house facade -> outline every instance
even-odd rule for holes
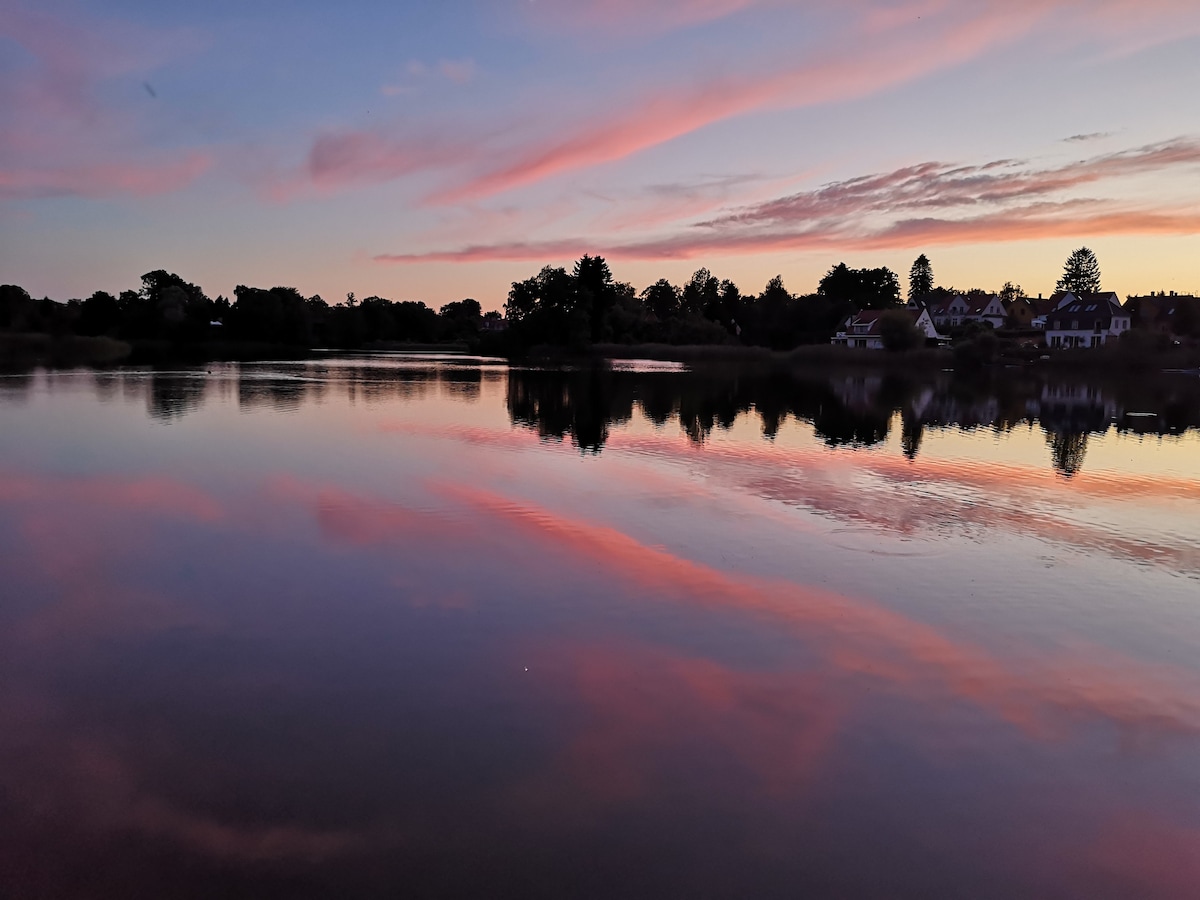
[[[831,340],[831,344],[862,349],[882,350],[885,346],[880,328],[882,319],[886,314],[899,311],[909,317],[913,325],[929,339],[937,340],[942,337],[935,326],[928,309],[904,309],[895,310],[865,310],[847,317],[842,329]]]
[[[1098,347],[1115,340],[1122,334],[1130,329],[1131,316],[1128,310],[1124,309],[1115,293],[1075,294],[1068,292],[1051,298],[1058,300],[1055,309],[1046,315],[1046,345],[1052,348]]]
[[[998,295],[972,293],[968,295],[960,294],[934,301],[929,304],[928,308],[935,327],[945,330],[959,328],[970,322],[987,322],[994,328],[1001,328],[1006,324],[1007,313]]]

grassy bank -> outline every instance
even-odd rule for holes
[[[36,366],[63,368],[81,366],[104,366],[118,364],[128,360],[132,351],[131,344],[106,337],[89,337],[72,335],[56,336],[45,334],[6,333],[0,335],[0,369],[24,369]]]

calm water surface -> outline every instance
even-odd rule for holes
[[[480,360],[393,356],[160,371],[41,373],[0,378],[0,896],[20,898],[496,897],[1197,898],[1200,887],[1200,383],[1181,377],[1112,387],[1013,379],[991,386],[846,375],[808,381],[756,374],[688,374],[663,365],[576,372],[518,371]]]

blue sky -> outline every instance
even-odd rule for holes
[[[171,268],[216,295],[237,285],[287,285],[337,301],[349,291],[439,304],[466,296],[500,307],[510,282],[588,252],[605,254],[618,277],[641,287],[663,275],[679,282],[701,265],[753,292],[778,273],[793,291],[809,291],[832,264],[887,265],[904,274],[918,252],[930,255],[939,284],[994,289],[1011,279],[1033,294],[1050,291],[1067,253],[1084,243],[1098,251],[1107,287],[1122,293],[1200,288],[1200,6],[1189,0],[877,0],[794,2],[783,0],[506,0],[428,4],[205,3],[18,3],[0,0],[0,279],[59,299],[130,287],[150,268]]]

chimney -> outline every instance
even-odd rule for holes
[[[1043,294],[1040,292],[1039,291],[1038,298],[1040,300],[1044,299],[1043,298]]]

